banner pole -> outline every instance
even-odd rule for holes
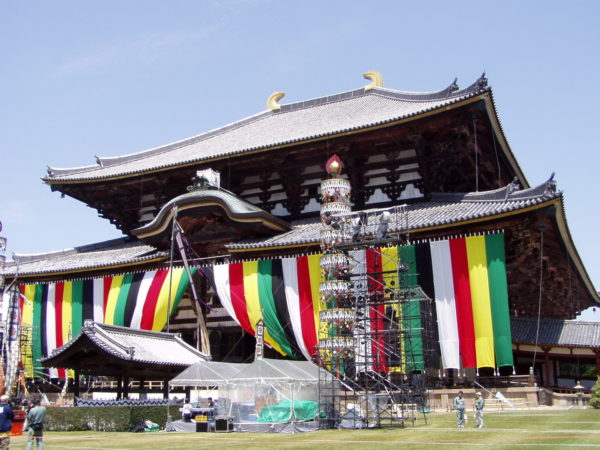
[[[173,213],[172,223],[171,244],[170,254],[169,271],[169,292],[167,306],[167,333],[170,332],[170,315],[172,296],[172,284],[173,268],[174,246],[174,241],[175,227],[177,215],[177,205],[172,209]]]

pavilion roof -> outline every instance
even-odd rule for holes
[[[125,177],[237,155],[277,148],[383,126],[438,111],[445,111],[449,106],[461,103],[485,94],[492,108],[491,90],[487,85],[487,80],[483,74],[476,82],[461,91],[455,82],[440,91],[425,93],[405,92],[379,87],[368,90],[364,88],[291,104],[283,104],[279,110],[268,110],[201,134],[166,145],[128,155],[112,157],[98,157],[95,165],[72,168],[48,168],[48,176],[43,179],[50,184],[89,182]],[[509,156],[522,182],[526,182],[512,155],[508,149]]]
[[[200,360],[210,358],[187,344],[176,334],[143,330],[139,330],[118,326],[102,324],[86,320],[79,334],[64,345],[56,349],[47,357],[41,360],[42,364],[47,367],[61,367],[78,369],[99,374],[112,375],[142,367],[147,371],[158,369],[176,373]]]
[[[513,317],[511,320],[511,327],[512,341],[521,344],[533,344],[537,342],[540,345],[547,345],[563,347],[591,347],[596,348],[600,347],[600,322],[594,322],[563,320],[540,319],[538,332],[538,323],[536,318],[523,318]],[[536,331],[538,335],[536,339]]]

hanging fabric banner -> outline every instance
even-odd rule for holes
[[[457,324],[459,333],[459,344],[462,363],[463,367],[468,368],[477,367],[475,344],[475,334],[473,318],[473,313],[469,275],[469,269],[467,255],[466,240],[463,238],[450,240],[453,279],[455,295]]]
[[[498,233],[485,236],[487,255],[489,286],[494,334],[494,344],[497,367],[510,366],[514,366],[512,347],[512,342],[510,324],[507,279],[506,274],[504,234]]]
[[[404,362],[397,355],[402,355],[400,342],[397,338],[398,335],[401,313],[399,305],[395,300],[394,293],[400,285],[400,280],[398,274],[398,251],[397,247],[388,247],[386,248],[381,248],[381,258],[382,280],[384,288],[384,295],[388,300],[392,300],[391,305],[387,305],[384,312],[385,316],[384,328],[386,332],[384,342],[386,350],[387,364],[387,370],[394,372],[401,372]]]
[[[454,288],[452,276],[452,267],[449,240],[435,241],[430,243],[432,265],[434,276],[435,305],[436,305],[439,340],[443,367],[458,369],[460,368],[460,362],[459,339]]]
[[[23,284],[19,286],[21,294],[21,326],[23,337],[21,343],[21,359],[27,377],[40,376],[47,376],[51,378],[64,378],[66,374],[64,369],[44,369],[38,361],[42,358],[48,356],[53,350],[60,347],[79,334],[85,320],[92,320],[101,323],[155,331],[162,331],[167,321],[167,310],[170,302],[170,315],[174,313],[185,291],[189,285],[189,278],[183,267],[171,270],[150,271],[102,278],[70,281],[42,284]]]
[[[404,337],[404,353],[406,356],[406,371],[424,371],[424,357],[423,350],[420,300],[409,298],[406,302],[402,303],[402,316],[401,329],[405,330]],[[419,286],[419,272],[426,269],[422,267],[417,270],[417,256],[414,245],[398,247],[399,258],[408,268],[404,278],[405,287],[415,287]]]
[[[504,250],[504,236],[501,232],[482,236],[475,236],[430,242],[434,284],[434,296],[436,303],[438,327],[443,366],[445,369],[462,367],[471,368],[513,366],[513,361],[508,302],[508,294]],[[453,304],[455,309],[455,317],[451,314],[453,309]]]
[[[370,320],[371,334],[372,338],[371,343],[373,359],[374,371],[387,373],[388,370],[384,336],[385,308],[383,304],[383,290],[382,265],[380,249],[375,249],[371,248],[366,250],[366,272],[371,275],[367,276],[368,293],[370,300],[369,314]]]
[[[412,372],[426,369],[423,336],[422,298],[417,296],[386,307],[377,299],[390,297],[397,287],[419,287],[426,295],[435,300],[442,365],[445,369],[497,367],[513,364],[504,253],[504,239],[502,233],[420,243],[398,247],[374,248],[347,252],[352,261],[351,276],[357,298],[366,306],[356,312],[366,317],[364,334],[355,334],[356,360],[363,370]],[[253,323],[262,318],[265,324],[267,343],[285,355],[303,357],[310,360],[317,345],[318,315],[321,308],[318,289],[321,278],[319,264],[320,254],[300,257],[215,265],[207,270],[224,307],[232,318],[247,332],[254,335]],[[392,340],[393,330],[399,330],[402,337],[398,342]],[[406,271],[397,271],[400,262],[408,267]],[[360,300],[360,295],[369,295],[370,301]],[[369,342],[360,337],[364,335],[372,337]]]
[[[492,321],[489,284],[486,255],[485,240],[485,236],[474,236],[466,238],[467,252],[467,256],[469,267],[469,276],[471,291],[475,335],[476,359],[477,367],[495,367],[493,327]]]

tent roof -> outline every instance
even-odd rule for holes
[[[253,362],[242,369],[231,381],[233,382],[262,380],[265,381],[304,381],[317,382],[319,379],[319,367],[309,361],[297,361],[266,359],[258,359]],[[330,375],[325,371],[323,371],[325,376]]]
[[[234,377],[241,371],[246,364],[208,361],[198,361],[183,371],[169,382],[169,386],[216,386],[225,384]]]
[[[259,380],[273,382],[319,382],[319,370],[322,370],[321,377],[332,377],[329,373],[308,361],[295,361],[268,359],[258,359],[249,364],[217,362],[211,361],[199,361],[186,369],[169,382],[169,386],[218,386],[233,382],[255,382]]]

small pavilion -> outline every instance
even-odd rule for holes
[[[163,396],[168,399],[168,381],[195,362],[211,358],[186,343],[176,334],[133,329],[125,327],[103,324],[87,320],[78,335],[61,347],[53,351],[47,358],[42,358],[41,363],[46,367],[57,367],[73,369],[75,373],[74,394],[76,398],[80,395],[79,375],[86,375],[114,377],[117,381],[117,399],[128,398],[130,381],[139,379],[141,392],[143,392],[145,380],[163,380]]]

